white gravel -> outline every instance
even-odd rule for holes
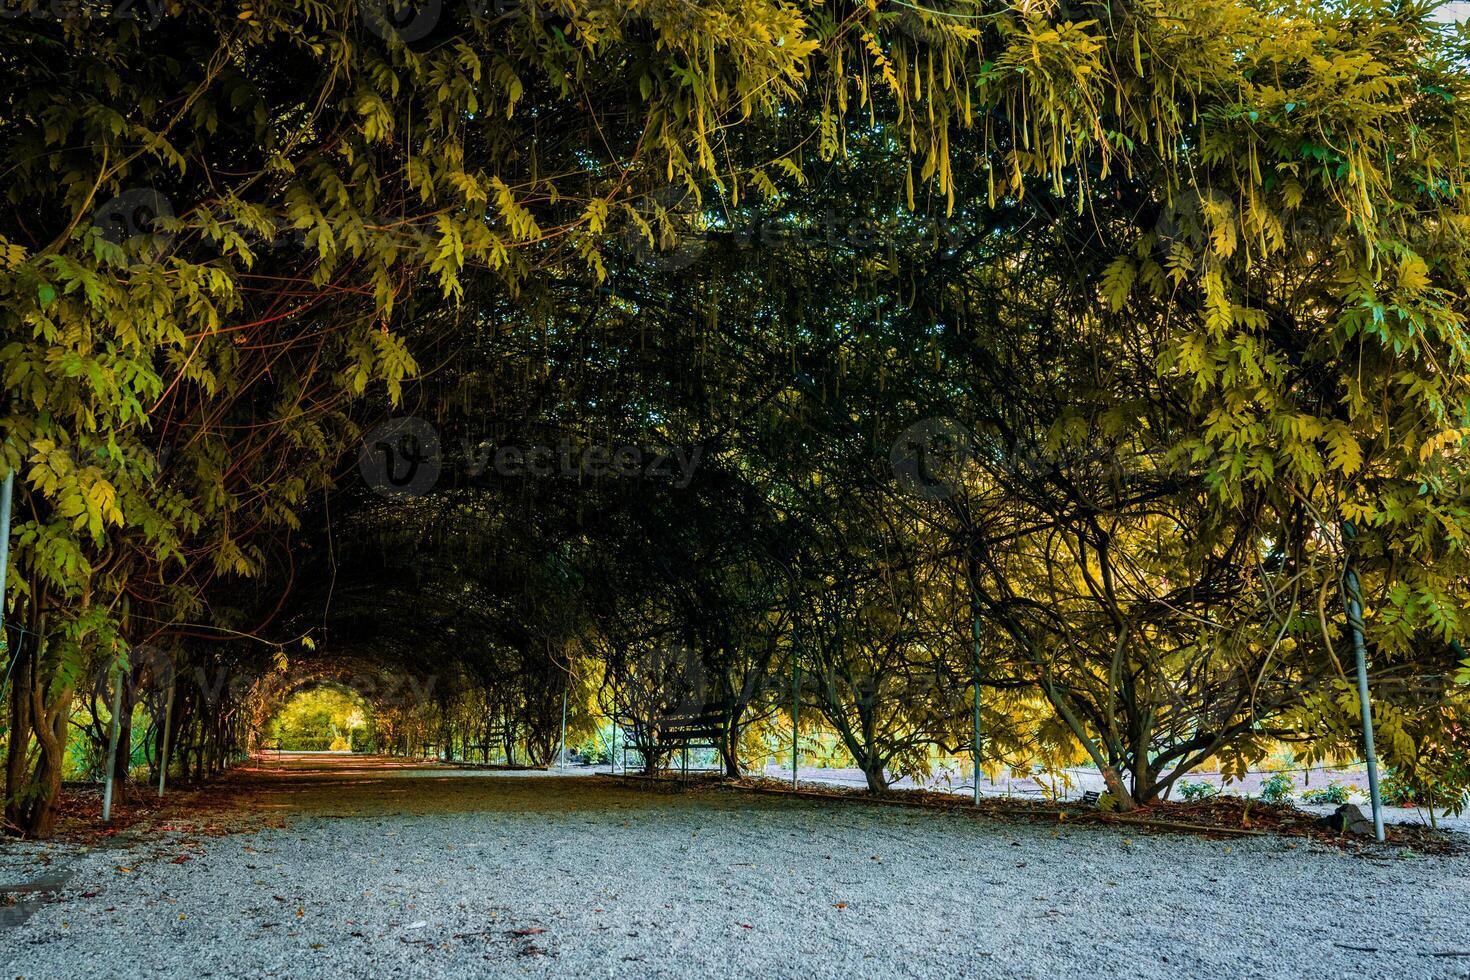
[[[803,767],[797,771],[800,784],[858,789],[866,788],[866,777],[859,768]],[[1036,778],[1013,778],[1003,773],[995,782],[982,779],[982,795],[989,797],[1013,797],[1043,802],[1050,797]],[[895,779],[891,785],[897,789],[917,788],[969,797],[972,792],[969,773],[939,770],[930,780]],[[1367,814],[1372,813],[1366,786],[1366,773],[1355,769],[1318,769],[1317,786],[1334,779],[1350,786],[1349,800]],[[1195,774],[1194,780],[1210,783],[1221,789],[1222,795],[1259,797],[1260,783],[1270,772],[1256,771],[1241,783],[1223,783],[1218,774],[1208,773]],[[1075,768],[1068,771],[1074,784],[1062,793],[1062,800],[1075,800],[1085,791],[1105,792],[1106,786],[1099,773]],[[1409,824],[1432,826],[1428,808],[1384,806],[1385,824]],[[1433,826],[1470,835],[1470,809],[1456,816],[1437,807]],[[1325,815],[1335,811],[1336,805],[1303,804],[1299,799],[1301,791],[1309,788],[1297,776],[1291,801],[1298,809]],[[764,771],[765,777],[789,783],[791,768],[770,764]]]
[[[22,898],[35,912],[19,924],[0,918],[0,973],[24,977],[279,976],[425,977],[502,976],[835,977],[1288,976],[1466,977],[1470,955],[1470,857],[1426,857],[1373,848],[1361,856],[1271,837],[1223,842],[1188,836],[1132,835],[1109,828],[1006,821],[963,814],[708,791],[669,794],[573,777],[518,778],[446,771],[356,771],[353,764],[312,763],[324,772],[236,775],[248,796],[237,813],[212,818],[284,824],[225,836],[157,832],[121,850],[0,844],[0,886],[67,868],[60,894]]]

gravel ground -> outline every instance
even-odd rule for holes
[[[604,779],[392,767],[359,758],[300,760],[231,777],[238,801],[172,820],[173,829],[91,850],[74,845],[0,844],[0,885],[50,877],[59,892],[22,895],[29,917],[0,919],[0,971],[26,977],[272,976],[435,977],[489,976],[728,977],[1033,977],[1130,975],[1464,977],[1470,969],[1470,857],[1432,858],[1372,848],[1359,855],[1268,837],[1224,842],[1189,836],[1131,835],[1113,828],[1008,821],[965,814],[706,790],[672,793],[623,786]]]
[[[1370,815],[1366,772],[1353,769],[1324,769],[1316,770],[1313,784],[1305,784],[1300,773],[1292,770],[1294,786],[1294,805],[1303,810],[1323,814],[1333,813],[1335,806],[1303,804],[1299,798],[1304,789],[1322,786],[1331,781],[1339,782],[1351,789],[1350,800]],[[855,768],[802,768],[798,770],[799,783],[859,789],[867,787],[863,771]],[[933,779],[922,781],[906,778],[894,780],[892,786],[899,789],[918,788],[967,796],[972,793],[969,772],[947,772],[940,770]],[[982,795],[994,797],[1010,796],[1040,800],[1048,797],[1042,785],[1032,778],[1013,778],[1003,774],[994,782],[982,779]],[[1224,782],[1218,773],[1191,773],[1191,780],[1215,785],[1224,795],[1257,796],[1267,773],[1257,772],[1238,782]],[[1431,822],[1428,808],[1385,806],[1384,815],[1385,824],[1403,823],[1429,826]],[[1061,798],[1075,800],[1085,791],[1105,791],[1106,787],[1100,774],[1079,769],[1071,769],[1073,785]],[[1457,816],[1436,808],[1436,826],[1470,835],[1470,809]],[[763,771],[767,777],[789,782],[790,768],[771,764]]]

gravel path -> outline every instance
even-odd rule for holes
[[[802,768],[798,770],[799,783],[858,789],[866,788],[866,779],[861,769],[852,768]],[[896,789],[918,788],[967,796],[972,793],[969,773],[939,770],[931,780],[919,781],[909,778],[895,779],[892,785]],[[1035,778],[1013,778],[1003,773],[994,783],[982,779],[982,795],[997,797],[1010,796],[1041,801],[1049,797]],[[1352,790],[1350,799],[1366,814],[1372,812],[1368,797],[1366,772],[1348,769],[1318,769],[1315,784],[1318,788],[1330,781],[1340,782]],[[1269,773],[1257,771],[1238,782],[1224,782],[1217,773],[1193,773],[1192,781],[1209,783],[1228,796],[1259,796],[1261,785]],[[1080,769],[1070,769],[1073,787],[1062,794],[1062,798],[1074,800],[1087,790],[1102,792],[1107,789],[1100,774]],[[1384,806],[1385,824],[1406,824],[1431,825],[1428,808]],[[1436,826],[1470,835],[1470,809],[1457,816],[1436,809]],[[1299,772],[1293,769],[1293,805],[1309,812],[1328,814],[1337,808],[1333,805],[1313,805],[1300,802],[1301,791],[1312,787],[1304,783]],[[790,766],[768,765],[763,772],[768,777],[785,782],[790,780]]]
[[[487,976],[728,977],[1033,977],[1129,975],[1464,977],[1470,969],[1470,858],[1429,858],[1386,849],[1357,856],[1271,837],[1223,842],[1185,836],[1135,836],[1110,828],[1012,822],[970,815],[701,790],[679,794],[636,789],[600,779],[381,767],[373,760],[313,759],[233,775],[240,802],[198,817],[192,830],[160,831],[120,848],[0,844],[0,884],[15,884],[63,865],[67,876],[57,895],[24,897],[34,912],[21,923],[0,919],[0,971],[26,977],[268,976],[439,977]],[[210,823],[254,830],[212,836]]]

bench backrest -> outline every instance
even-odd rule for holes
[[[651,725],[662,741],[687,741],[693,739],[718,739],[724,734],[728,703],[718,702],[705,705],[692,711],[671,713],[652,720]]]

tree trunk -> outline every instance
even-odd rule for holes
[[[7,826],[25,836],[40,839],[51,837],[55,826],[55,804],[60,792],[64,767],[69,716],[74,690],[70,684],[54,686],[45,671],[46,644],[41,640],[22,646],[13,666],[10,699],[11,728],[9,732],[6,773],[5,817]],[[32,622],[33,635],[44,635],[44,616],[36,615]]]
[[[1104,758],[1093,739],[1089,737],[1061,694],[1049,681],[1043,680],[1042,687],[1048,699],[1078,740],[1088,752],[1102,775],[1109,794],[1117,801],[1120,810],[1129,811],[1136,808],[1135,800],[1125,786],[1116,768]]]
[[[1133,777],[1133,789],[1132,796],[1135,803],[1142,805],[1152,802],[1158,797],[1160,788],[1157,783],[1156,774],[1152,766],[1147,759],[1146,754],[1136,756],[1132,767]]]
[[[45,723],[34,727],[42,748],[34,779],[40,792],[32,801],[27,820],[22,826],[26,836],[38,839],[47,839],[54,833],[56,814],[55,804],[60,792],[64,768],[69,710],[73,690],[67,686],[58,700],[59,705],[41,705],[35,717]],[[35,699],[41,702],[41,692],[37,689]]]
[[[113,771],[113,802],[120,805],[126,802],[131,759],[133,700],[133,687],[128,681],[128,675],[122,674],[118,678],[123,685],[119,703],[117,754],[114,760]]]
[[[194,747],[194,782],[202,782],[205,777],[205,766],[206,762],[205,747],[205,723],[201,714],[195,730]]]
[[[738,754],[738,732],[727,731],[726,738],[722,739],[720,750],[726,777],[732,779],[741,779],[743,775]]]
[[[25,800],[21,819],[16,822],[25,836],[37,839],[48,839],[54,832],[56,815],[55,804],[60,792],[64,767],[69,713],[73,690],[69,685],[56,692],[56,698],[48,704],[42,686],[33,684],[31,692],[32,704],[32,729],[41,750],[30,778],[30,792]]]
[[[10,722],[8,732],[5,795],[5,822],[8,827],[21,829],[25,821],[25,794],[28,790],[29,759],[31,742],[31,692],[34,670],[34,651],[27,648],[18,648],[13,644],[9,647],[14,653],[9,701]]]
[[[729,704],[723,722],[719,750],[727,779],[739,779],[743,777],[739,754],[739,743],[741,731],[740,719],[743,715],[747,701],[737,701]]]

